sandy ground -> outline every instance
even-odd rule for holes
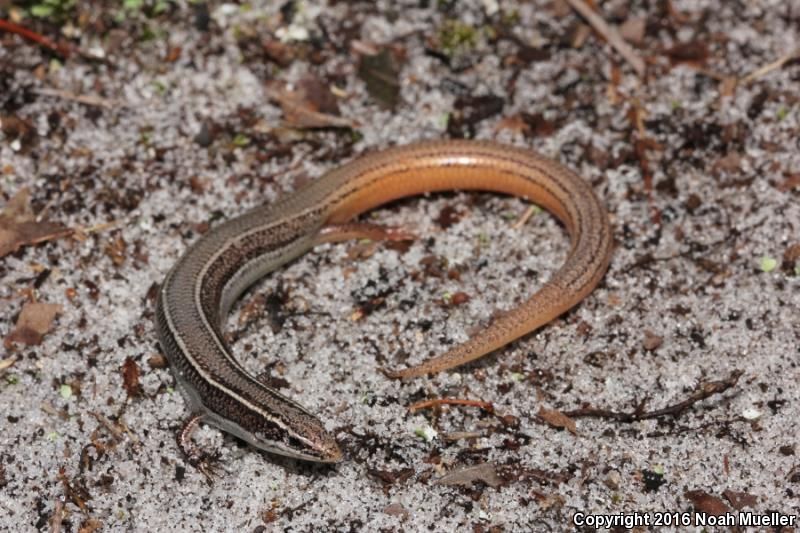
[[[691,512],[781,512],[796,517],[800,503],[800,366],[800,149],[800,68],[796,61],[757,72],[800,47],[800,3],[794,1],[602,2],[601,15],[620,26],[649,66],[644,79],[560,2],[486,2],[418,2],[338,3],[322,7],[213,4],[207,10],[176,1],[165,15],[132,12],[114,27],[111,14],[93,10],[67,34],[88,53],[105,52],[105,62],[74,55],[66,61],[13,35],[0,35],[0,169],[3,204],[28,187],[33,213],[81,232],[11,253],[0,259],[0,336],[6,339],[0,380],[0,530],[216,531],[425,530],[522,531],[571,529],[575,515],[651,512],[650,520],[683,520]],[[421,237],[407,247],[355,242],[321,246],[244,294],[227,325],[235,353],[254,374],[269,369],[275,385],[318,415],[346,449],[347,459],[333,467],[321,467],[264,454],[215,429],[203,426],[194,439],[219,454],[222,472],[211,484],[185,461],[173,438],[188,411],[161,356],[153,325],[154,290],[185,247],[215,223],[282,194],[361,153],[421,139],[448,138],[456,133],[530,147],[573,168],[592,184],[611,214],[617,246],[605,281],[575,309],[547,326],[474,364],[425,379],[391,382],[376,369],[418,362],[465,338],[533,292],[564,260],[569,244],[564,228],[543,211],[515,229],[528,204],[492,194],[450,193],[402,201],[372,213],[370,221],[412,228]],[[276,79],[297,84],[312,78],[335,100],[330,112],[358,124],[355,129],[304,129],[269,96]],[[398,64],[399,101],[382,105],[358,72],[365,56],[386,48]],[[43,338],[12,343],[23,305],[35,301],[63,306]],[[670,407],[673,414],[643,420],[575,415],[559,422],[554,413],[590,408],[635,415]],[[435,397],[486,401],[495,411],[462,405],[409,413],[410,404]],[[738,375],[707,398],[696,402],[697,391]],[[105,99],[81,104],[66,93]]]

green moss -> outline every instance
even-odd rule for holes
[[[443,23],[438,32],[438,40],[441,51],[447,56],[452,57],[458,54],[463,54],[468,53],[475,49],[479,41],[479,31],[474,27],[456,20],[448,20]]]
[[[521,21],[521,17],[518,10],[510,10],[508,11],[502,11],[501,16],[501,22],[504,26],[509,27],[513,27],[518,25]]]

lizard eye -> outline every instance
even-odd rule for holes
[[[307,447],[298,439],[294,437],[290,436],[285,441],[287,447],[293,450],[301,451],[305,451]]]

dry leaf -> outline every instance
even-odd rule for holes
[[[366,55],[362,57],[359,67],[358,77],[366,83],[367,92],[384,108],[391,109],[397,105],[400,94],[399,70],[390,49],[385,48],[375,55]]]
[[[44,221],[37,221],[30,207],[29,189],[23,188],[9,200],[0,216],[0,258],[16,251],[22,246],[36,244],[71,234],[72,230],[61,224]]]
[[[467,467],[452,471],[436,481],[435,484],[451,486],[456,485],[468,488],[477,482],[481,482],[496,489],[505,482],[498,474],[495,466],[491,463],[484,463],[476,466]]]
[[[289,67],[295,58],[295,53],[292,47],[278,40],[275,40],[271,38],[264,38],[261,43],[264,51],[267,58],[284,68]]]
[[[393,503],[383,508],[383,513],[388,515],[397,517],[404,521],[405,521],[409,518],[410,514],[408,510],[404,508],[402,504],[398,503]]]
[[[141,387],[139,382],[140,370],[136,362],[130,357],[126,357],[122,369],[123,385],[129,397],[135,397],[141,394]]]
[[[711,495],[703,491],[696,490],[694,491],[688,491],[684,493],[684,496],[691,501],[696,511],[716,516],[723,515],[730,511],[729,507],[719,498]]]
[[[748,493],[726,490],[722,493],[736,510],[741,510],[745,507],[755,508],[758,502],[758,498],[755,496]]]
[[[530,132],[530,126],[519,113],[508,117],[504,117],[497,122],[494,127],[494,132],[499,133],[500,131],[507,130],[514,134],[526,134]]]
[[[644,330],[644,335],[643,346],[646,351],[652,351],[658,348],[663,344],[664,338],[660,336],[649,330]]]
[[[800,173],[795,173],[787,176],[784,181],[776,185],[777,190],[781,192],[787,192],[795,188],[800,189]]]
[[[335,97],[325,85],[315,78],[307,78],[300,81],[294,89],[284,82],[276,81],[271,81],[266,84],[265,89],[269,98],[275,101],[281,106],[287,126],[300,129],[307,128],[355,128],[359,126],[356,121],[339,116],[338,105]]]
[[[635,45],[641,45],[644,40],[646,29],[646,21],[642,18],[628,18],[619,28],[619,33],[625,40]]]
[[[670,59],[673,64],[684,63],[688,63],[700,66],[706,62],[710,55],[707,44],[701,41],[690,41],[688,42],[681,42],[668,49],[664,52]]]
[[[7,335],[4,341],[4,346],[9,350],[15,342],[32,346],[41,344],[44,335],[50,331],[53,322],[56,316],[62,312],[62,305],[56,304],[29,302],[24,305],[17,321],[15,329]]]
[[[578,434],[575,421],[565,415],[559,411],[540,408],[537,416],[550,425],[557,428],[564,428],[574,435]]]
[[[20,141],[23,145],[27,145],[37,138],[37,130],[31,121],[11,115],[4,116],[0,115],[0,130],[9,141],[15,139]]]

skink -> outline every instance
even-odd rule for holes
[[[563,266],[529,299],[492,322],[486,329],[443,354],[412,367],[390,373],[391,377],[406,378],[437,372],[472,361],[507,344],[564,313],[592,291],[604,275],[611,257],[612,239],[607,212],[587,183],[563,166],[530,151],[489,142],[451,140],[414,144],[367,155],[336,169],[272,205],[263,205],[217,226],[194,243],[175,264],[160,286],[156,309],[156,324],[161,345],[193,414],[180,433],[179,441],[190,457],[202,464],[198,454],[188,449],[188,435],[199,420],[209,423],[238,437],[263,450],[308,461],[337,462],[343,457],[338,443],[317,417],[249,374],[233,356],[221,333],[229,310],[241,293],[259,278],[303,254],[321,240],[338,240],[352,233],[345,224],[362,212],[395,199],[427,192],[455,189],[493,191],[523,197],[544,207],[563,222],[571,238],[571,249]],[[333,227],[333,238],[324,229]]]

